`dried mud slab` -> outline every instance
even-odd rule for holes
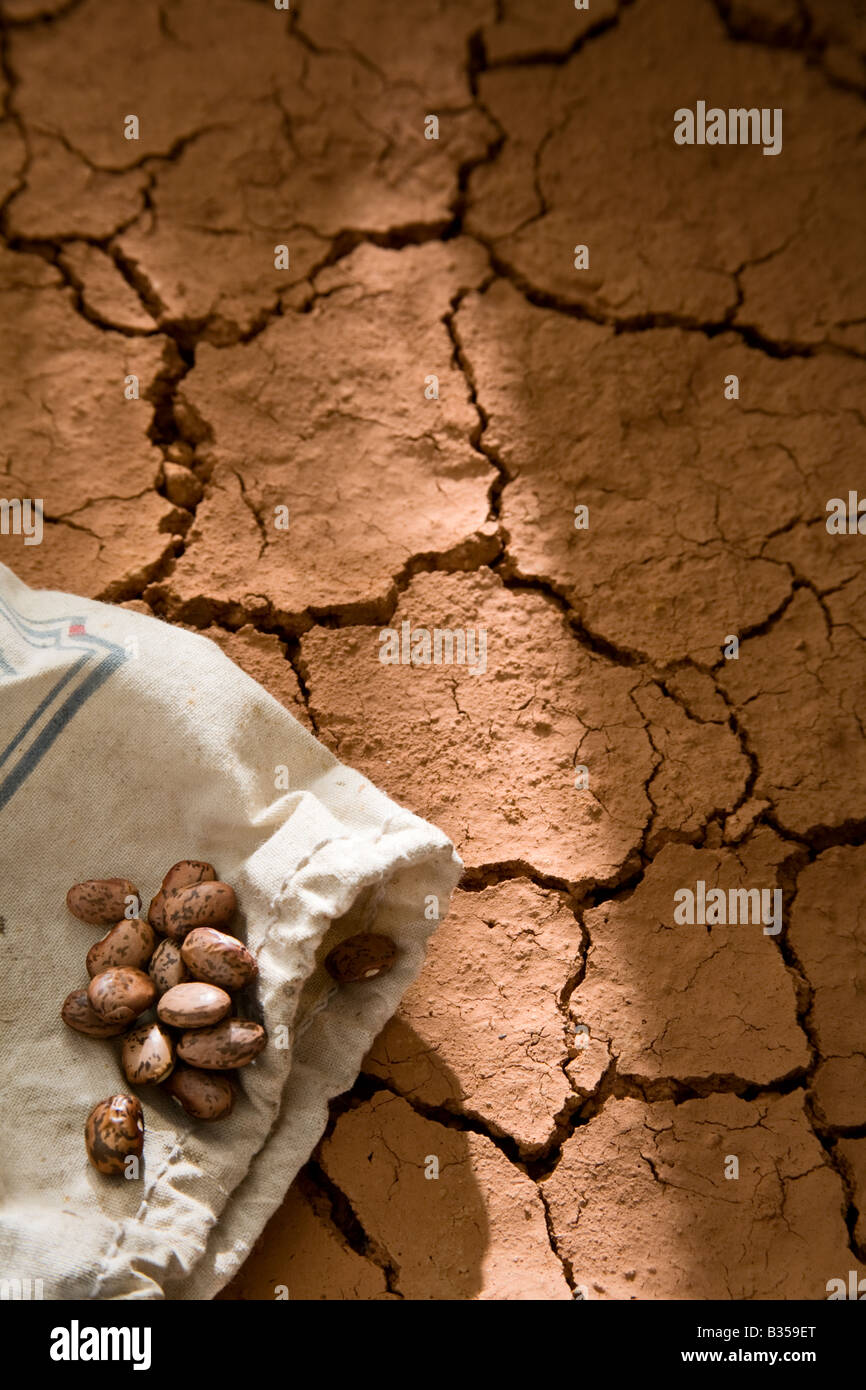
[[[279,1209],[271,1218],[253,1249],[252,1255],[239,1274],[217,1298],[229,1300],[273,1300],[279,1296],[291,1300],[377,1300],[389,1298],[383,1271],[375,1264],[352,1249],[324,1210],[326,1204],[296,1186],[291,1188]]]
[[[795,986],[785,967],[778,945],[785,932],[784,919],[779,937],[765,936],[761,923],[707,926],[679,924],[673,920],[678,889],[695,891],[699,879],[709,888],[778,888],[777,869],[789,850],[771,831],[760,830],[738,850],[701,850],[671,843],[656,855],[635,893],[584,913],[584,923],[590,936],[585,977],[571,996],[570,1009],[575,1021],[588,1026],[592,1038],[606,1043],[620,1073],[650,1084],[671,1076],[682,1080],[735,1078],[767,1086],[807,1067],[810,1049],[797,1020]],[[581,1077],[580,1053],[568,1071],[579,1085]]]
[[[499,261],[525,284],[557,300],[582,305],[595,315],[629,321],[644,315],[672,315],[692,323],[719,322],[729,317],[779,343],[833,343],[861,351],[866,347],[866,269],[859,249],[864,207],[862,103],[856,95],[831,86],[800,54],[730,41],[714,6],[692,0],[657,0],[623,8],[618,24],[562,65],[492,70],[479,76],[480,97],[507,137],[497,162],[479,167],[471,176],[468,228],[492,243]],[[697,93],[711,94],[724,107],[783,108],[782,151],[767,158],[759,146],[678,146],[674,140],[674,111]],[[589,269],[574,270],[574,245],[590,247]],[[624,206],[640,209],[639,222],[621,216]]]
[[[60,260],[71,281],[81,292],[85,316],[122,331],[150,333],[156,329],[156,322],[142,304],[138,294],[123,276],[114,261],[102,250],[86,242],[71,242],[64,246]]]
[[[395,798],[443,826],[470,867],[498,863],[525,864],[568,881],[607,879],[635,858],[645,830],[660,823],[646,785],[656,785],[664,768],[658,806],[669,815],[669,829],[693,823],[697,804],[710,816],[727,798],[732,806],[741,765],[729,728],[690,719],[673,700],[656,701],[657,689],[639,673],[592,655],[574,639],[557,608],[539,593],[509,591],[490,570],[469,574],[421,573],[409,584],[387,626],[399,635],[404,621],[417,628],[486,633],[486,671],[459,664],[418,666],[382,664],[383,645],[375,628],[315,629],[301,638],[301,653],[317,728],[342,758],[363,770]],[[719,754],[713,768],[698,749],[703,740]],[[589,788],[575,786],[581,766],[588,771]],[[676,756],[664,764],[664,749]]]
[[[799,585],[812,591],[821,604],[825,625],[832,640],[842,635],[834,629],[846,628],[866,642],[866,625],[862,620],[866,586],[862,538],[859,534],[833,534],[827,531],[828,503],[833,499],[841,500],[847,509],[849,491],[862,487],[861,475],[851,451],[860,447],[859,436],[852,434],[846,422],[862,419],[851,390],[854,382],[836,358],[836,383],[822,388],[822,400],[813,404],[814,429],[826,432],[823,444],[816,439],[810,447],[809,468],[814,505],[799,521],[770,537],[763,547],[763,554],[785,564]],[[816,614],[811,610],[807,625],[814,625]],[[767,405],[771,409],[779,403],[771,400]]]
[[[847,622],[829,626],[828,613],[833,613],[813,593],[801,588],[772,630],[741,643],[739,660],[725,663],[718,678],[739,710],[759,766],[755,792],[769,800],[779,822],[792,832],[806,836],[816,828],[845,826],[849,822],[859,823],[863,815],[863,786],[866,779],[866,750],[860,696],[866,677],[866,641]]]
[[[673,679],[666,688],[670,696],[655,682],[646,682],[633,691],[631,698],[645,720],[655,756],[654,772],[645,787],[653,812],[646,834],[646,851],[651,854],[672,835],[683,840],[697,836],[709,821],[733,813],[743,798],[749,778],[749,762],[732,728],[728,712],[722,709],[708,679],[695,672]]]
[[[158,168],[151,198],[152,211],[116,238],[119,252],[147,286],[160,322],[180,322],[197,327],[207,324],[207,340],[219,344],[234,342],[267,314],[275,312],[281,294],[306,277],[326,258],[329,242],[307,225],[309,209],[297,191],[295,160],[285,134],[282,115],[273,102],[250,104],[230,127],[206,131],[187,146],[174,161]],[[278,268],[277,247],[288,248],[288,268]]]
[[[809,17],[811,36],[816,43],[823,45],[822,61],[825,69],[844,84],[850,84],[862,90],[866,88],[866,14],[861,3],[851,4],[846,0],[806,0],[806,9]]]
[[[569,1055],[567,1022],[558,1004],[581,960],[580,927],[559,896],[518,878],[478,892],[457,892],[447,918],[432,936],[421,975],[404,996],[398,1014],[384,1028],[364,1062],[364,1070],[384,1079],[411,1101],[478,1116],[495,1131],[509,1133],[526,1152],[539,1149],[554,1130],[555,1118],[573,1091],[562,1068]]]
[[[485,26],[482,32],[486,56],[490,64],[543,59],[552,54],[565,56],[571,47],[614,18],[618,10],[617,0],[594,0],[591,6],[582,10],[564,6],[539,6],[536,0],[502,0],[496,21]]]
[[[8,206],[11,201],[11,196],[21,185],[24,178],[27,164],[27,149],[18,124],[11,119],[2,119],[0,123],[0,203]],[[0,106],[8,110],[8,86],[0,79]]]
[[[15,237],[41,239],[78,237],[100,239],[112,236],[118,227],[138,216],[143,207],[148,178],[143,170],[132,170],[119,174],[99,170],[55,138],[34,133],[30,140],[30,157],[24,185],[11,203],[8,212],[8,232]]]
[[[267,7],[236,0],[180,0],[167,10],[155,0],[143,0],[125,10],[122,23],[108,21],[102,0],[85,0],[57,23],[20,30],[11,35],[11,62],[17,77],[16,106],[28,126],[62,139],[87,162],[105,170],[125,170],[151,157],[173,157],[181,144],[210,126],[229,126],[238,108],[281,85],[293,86],[300,81],[303,59],[300,48],[287,40],[285,16]],[[138,140],[124,138],[124,117],[137,114],[140,126]],[[87,93],[87,100],[70,100],[70,93]]]
[[[729,31],[735,38],[777,47],[791,47],[806,53],[811,64],[820,64],[831,83],[863,93],[866,89],[866,14],[860,1],[840,0],[713,0]]]
[[[687,657],[711,666],[720,660],[728,634],[741,635],[766,622],[790,596],[796,568],[785,528],[826,517],[827,498],[846,495],[861,476],[866,430],[858,405],[866,383],[866,367],[837,357],[776,361],[733,340],[672,331],[625,334],[534,308],[502,281],[466,298],[456,316],[456,332],[488,420],[480,445],[498,459],[509,477],[501,503],[510,563],[516,573],[544,579],[568,600],[588,629],[622,649],[662,664]],[[847,558],[839,553],[846,540],[815,528],[813,544],[827,574]],[[740,381],[740,400],[725,399],[725,382],[733,374]],[[576,528],[576,506],[588,507],[588,527]]]
[[[819,1061],[811,1080],[810,1089],[820,1121],[831,1128],[859,1127],[864,1123],[863,1116],[866,1111],[866,1057],[863,1053],[848,1053]],[[843,1047],[849,1048],[859,1032],[862,1036],[862,1028],[855,1028],[844,1041]],[[857,1017],[862,1016],[862,1006]]]
[[[70,6],[71,0],[2,0],[0,11],[4,19],[17,22],[23,22],[56,16]]]
[[[141,587],[173,550],[172,534],[178,530],[176,509],[152,490],[162,458],[146,437],[153,410],[144,396],[161,366],[162,344],[103,332],[76,314],[57,271],[39,258],[0,251],[0,316],[6,326],[0,345],[0,405],[5,423],[4,468],[0,475],[4,496],[41,500],[44,519],[42,544],[26,545],[24,535],[0,536],[0,555],[28,584],[70,590],[90,596],[123,597]],[[129,373],[139,375],[141,399],[125,400],[123,382]]]
[[[826,1123],[832,1126],[858,1126],[866,1124],[866,1013],[863,1000],[866,995],[866,847],[831,847],[799,873],[788,936],[791,948],[813,992],[809,1020],[821,1061],[812,1082],[812,1094]]]
[[[164,322],[207,327],[208,341],[232,343],[278,309],[280,295],[326,261],[331,238],[368,232],[414,239],[420,226],[443,231],[452,223],[462,167],[485,157],[496,130],[472,100],[464,58],[468,34],[492,14],[492,6],[418,6],[401,21],[414,40],[402,49],[399,13],[384,5],[317,7],[309,16],[314,31],[323,35],[321,47],[287,23],[289,15],[235,0],[181,0],[167,13],[152,0],[137,5],[121,26],[101,22],[99,0],[79,6],[58,24],[15,32],[12,40],[17,106],[25,122],[39,133],[27,186],[14,203],[14,231],[21,236],[118,236],[117,246]],[[124,138],[126,114],[139,117],[138,139]],[[88,103],[70,102],[66,94],[83,83],[90,93]],[[424,137],[428,113],[440,118],[438,139]],[[289,267],[274,266],[278,246],[288,247]],[[426,23],[423,59],[414,41],[420,23]],[[387,75],[376,67],[376,58],[397,67]]]
[[[64,515],[105,497],[132,498],[153,487],[162,459],[147,437],[152,410],[145,396],[162,365],[162,340],[129,340],[120,335],[101,331],[76,314],[57,271],[40,258],[1,251],[0,256],[0,295],[6,329],[0,349],[5,359],[2,375],[5,386],[4,410],[7,466],[30,496],[45,494],[45,511],[48,516]],[[126,400],[124,394],[125,377],[132,372],[139,377],[140,400]],[[52,343],[51,357],[46,360],[44,344]]]
[[[447,1128],[416,1113],[402,1098],[380,1092],[339,1118],[333,1134],[320,1147],[320,1162],[331,1181],[344,1193],[365,1232],[395,1271],[394,1291],[410,1299],[571,1299],[571,1293],[560,1264],[549,1245],[543,1208],[535,1183],[513,1166],[485,1136]],[[438,1162],[438,1177],[425,1177],[434,1170],[431,1160]]]
[[[795,43],[802,35],[805,14],[808,8],[808,0],[800,6],[797,0],[712,0],[731,34],[751,41],[772,44]],[[823,5],[827,0],[818,0]]]
[[[730,1094],[655,1106],[631,1099],[609,1101],[602,1112],[567,1141],[557,1168],[542,1186],[558,1251],[592,1299],[826,1299],[826,1283],[859,1266],[848,1245],[842,1185],[804,1118],[800,1093],[746,1102]],[[738,1160],[739,1176],[728,1180],[724,1172],[731,1156]]]
[[[442,317],[459,288],[482,277],[483,257],[471,243],[453,242],[389,252],[365,245],[317,280],[320,296],[308,314],[287,314],[247,345],[221,350],[201,346],[195,368],[183,381],[180,406],[200,421],[211,478],[183,555],[166,589],[170,612],[199,621],[216,610],[241,612],[252,582],[280,617],[291,621],[308,609],[344,605],[363,618],[392,591],[394,574],[415,554],[461,547],[486,521],[493,470],[468,442],[477,420]],[[440,399],[425,400],[425,376],[438,375]],[[288,508],[288,530],[278,527],[278,507]]]
[[[835,1153],[840,1157],[852,1184],[854,1201],[859,1213],[854,1232],[854,1238],[863,1253],[862,1258],[866,1259],[866,1138],[840,1140]]]
[[[495,14],[494,0],[418,0],[410,6],[395,6],[387,0],[366,0],[348,7],[339,0],[320,0],[304,9],[294,29],[306,52],[302,90],[283,85],[280,101],[296,162],[291,173],[309,224],[330,236],[352,229],[412,239],[422,229],[445,231],[453,222],[462,171],[486,158],[499,133],[472,96],[468,58],[470,40]],[[428,117],[438,118],[437,138],[427,138]],[[350,175],[333,179],[335,166]]]
[[[303,9],[299,28],[316,50],[361,58],[363,66],[379,76],[383,84],[399,92],[405,89],[447,109],[470,105],[471,96],[466,69],[467,42],[478,29],[492,22],[496,11],[496,0],[418,0],[410,6],[394,7],[386,0],[362,0],[348,7],[340,0],[317,0]]]
[[[171,162],[154,170],[153,211],[119,237],[118,245],[160,302],[162,319],[206,323],[208,341],[230,343],[277,311],[280,297],[327,261],[332,238],[358,238],[363,232],[412,241],[423,224],[444,230],[451,221],[461,165],[484,156],[492,130],[474,110],[445,117],[439,141],[425,141],[423,130],[425,104],[389,88],[390,95],[355,62],[324,58],[314,66],[315,96],[305,86],[250,105],[231,127],[205,130]],[[278,247],[287,249],[289,266],[274,263]],[[350,102],[335,102],[334,92],[351,91]]]
[[[54,524],[46,523],[42,545],[30,548],[18,537],[0,537],[0,557],[26,582],[36,588],[54,588],[114,602],[141,590],[165,565],[176,549],[176,537],[181,526],[177,510],[156,493],[147,493],[138,499],[96,501]]]

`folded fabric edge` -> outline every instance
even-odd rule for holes
[[[320,846],[289,878],[285,895],[304,902],[310,940],[320,940],[332,920],[349,907],[354,896],[374,881],[385,885],[378,921],[399,938],[400,957],[394,970],[371,985],[349,986],[334,993],[325,1009],[306,1019],[302,1036],[296,1039],[291,1065],[274,1121],[208,1233],[205,1243],[185,1267],[178,1269],[170,1251],[164,1260],[150,1241],[143,1241],[135,1252],[135,1222],[128,1220],[104,1260],[92,1296],[98,1299],[209,1299],[233,1277],[318,1141],[327,1123],[329,1101],[352,1086],[366,1052],[423,966],[425,942],[444,915],[463,866],[446,835],[425,822],[396,807],[390,825],[374,837],[347,837],[345,842],[375,853],[376,866],[368,865],[348,880],[340,878],[327,906],[315,907],[328,861],[340,847],[340,840]],[[438,898],[442,908],[439,919],[428,921],[418,907],[430,893]],[[305,1136],[298,1149],[297,1135]]]

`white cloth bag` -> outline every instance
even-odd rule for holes
[[[136,613],[55,592],[34,592],[0,567],[0,1279],[41,1281],[45,1299],[210,1298],[235,1272],[324,1130],[328,1099],[352,1086],[365,1052],[420,969],[427,937],[445,911],[461,866],[446,836],[388,799],[360,774],[343,766],[264,690],[206,639]],[[256,995],[270,1043],[256,1061],[239,1073],[238,1099],[231,1117],[211,1124],[194,1121],[156,1086],[138,1088],[147,1126],[141,1178],[103,1177],[86,1161],[84,1120],[95,1102],[129,1087],[119,1066],[119,1042],[92,1039],[69,1030],[58,1017],[65,994],[88,981],[83,957],[105,930],[76,921],[64,906],[67,888],[87,878],[127,877],[140,889],[144,913],[167,867],[181,858],[206,859],[236,890],[240,908],[237,927],[260,964]],[[399,944],[398,964],[391,973],[363,984],[335,987],[322,969],[322,957],[335,941],[373,926]],[[278,767],[288,768],[288,790],[275,790]]]

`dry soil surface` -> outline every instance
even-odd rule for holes
[[[44,500],[44,543],[0,537],[1,556],[27,581],[102,598],[204,630],[344,759],[453,837],[467,870],[418,980],[368,1056],[356,1088],[334,1105],[327,1135],[225,1296],[351,1299],[826,1298],[827,1280],[865,1272],[866,1141],[866,535],[828,532],[826,503],[866,488],[865,9],[861,0],[564,0],[295,0],[288,14],[266,0],[3,0],[0,144],[2,493]],[[783,150],[674,143],[674,110],[698,102],[783,110]],[[486,634],[486,667],[382,664],[380,630],[403,625]],[[675,921],[675,893],[698,885],[781,893],[781,929]]]

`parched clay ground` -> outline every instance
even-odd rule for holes
[[[0,554],[26,580],[123,603],[204,630],[345,760],[453,836],[467,870],[419,979],[371,1051],[354,1091],[335,1103],[327,1136],[225,1296],[351,1299],[825,1298],[828,1279],[866,1274],[866,616],[866,536],[827,533],[827,499],[866,489],[866,139],[866,10],[861,0],[598,0],[580,12],[567,0],[294,0],[288,14],[265,0],[3,0],[0,145],[2,494],[44,498],[44,544],[0,537]],[[783,149],[674,145],[673,111],[696,103],[783,108]],[[401,624],[487,631],[487,667],[382,665],[378,632]],[[677,925],[673,894],[697,884],[782,891],[783,927]],[[574,269],[574,245],[589,246],[590,268]],[[122,135],[128,113],[141,123],[137,142]]]

